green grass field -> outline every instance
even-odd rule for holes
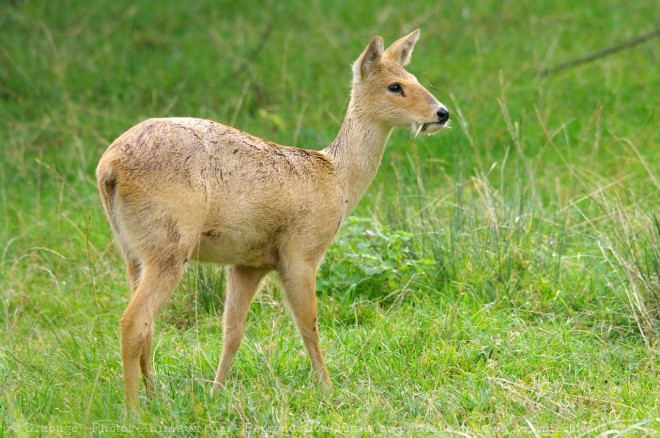
[[[154,0],[42,1],[2,1],[0,11],[0,435],[146,433],[157,436],[238,434],[399,435],[653,435],[660,431],[660,76],[660,39],[553,75],[539,76],[537,72],[653,31],[660,22],[660,5],[656,0],[583,2],[566,1],[402,2],[350,1],[194,1],[165,4]],[[154,348],[157,395],[135,419],[125,419],[119,343],[119,320],[129,296],[124,269],[98,198],[93,171],[104,149],[121,133],[146,117],[193,116],[217,120],[279,143],[321,149],[334,139],[348,101],[351,65],[374,33],[390,42],[417,27],[423,30],[409,69],[451,111],[453,128],[437,136],[414,138],[407,130],[394,131],[377,178],[329,251],[317,280],[321,342],[336,391],[326,396],[312,383],[310,364],[274,279],[269,279],[251,308],[245,339],[235,359],[226,393],[212,398],[209,392],[220,352],[223,273],[219,267],[193,264],[158,320]]]

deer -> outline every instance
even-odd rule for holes
[[[101,201],[126,266],[131,298],[120,319],[120,345],[126,407],[138,410],[140,371],[149,397],[154,394],[151,360],[154,320],[172,294],[190,260],[227,265],[222,328],[222,349],[211,393],[224,389],[233,359],[242,341],[249,307],[264,277],[273,270],[279,274],[285,300],[310,359],[314,378],[328,392],[333,386],[319,344],[315,279],[320,263],[343,222],[366,192],[378,170],[391,132],[397,127],[409,127],[415,135],[435,133],[448,125],[449,111],[405,69],[421,33],[418,28],[385,48],[381,36],[374,36],[352,66],[352,87],[348,107],[338,135],[327,148],[319,151],[279,145],[214,121],[196,118],[152,118],[139,123],[118,137],[102,155],[96,173]]]

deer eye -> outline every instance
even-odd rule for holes
[[[399,93],[403,95],[403,90],[400,84],[396,83],[392,84],[391,83],[388,87],[388,91],[392,92],[393,93]]]

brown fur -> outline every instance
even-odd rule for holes
[[[276,270],[282,278],[288,303],[311,360],[315,375],[325,388],[331,389],[331,382],[320,351],[315,298],[315,277],[318,266],[342,222],[364,194],[378,169],[386,142],[394,126],[409,126],[427,133],[442,128],[436,114],[442,105],[404,69],[419,35],[418,30],[396,42],[385,52],[381,37],[374,37],[354,66],[352,94],[346,116],[338,136],[328,148],[320,152],[280,146],[212,121],[188,118],[150,119],[136,125],[113,142],[100,160],[97,171],[98,186],[104,207],[126,262],[131,292],[130,302],[121,319],[121,352],[124,371],[125,396],[129,407],[138,407],[138,380],[140,368],[149,393],[153,392],[150,363],[154,319],[175,288],[189,259],[230,265],[223,322],[223,349],[214,384],[216,389],[224,385],[233,357],[241,342],[248,309],[262,279],[269,271]],[[400,95],[387,90],[391,83],[400,83],[404,91]]]

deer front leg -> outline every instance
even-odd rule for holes
[[[228,278],[223,319],[223,347],[211,394],[215,391],[224,386],[235,354],[242,340],[248,311],[253,298],[258,289],[260,281],[269,271],[268,269],[260,269],[237,266],[233,265],[228,268]]]
[[[286,270],[280,272],[284,284],[285,294],[299,333],[309,355],[314,373],[318,381],[326,391],[332,391],[332,385],[327,368],[322,356],[319,339],[317,319],[317,312],[315,292],[315,285],[316,267],[303,263],[290,265]]]

